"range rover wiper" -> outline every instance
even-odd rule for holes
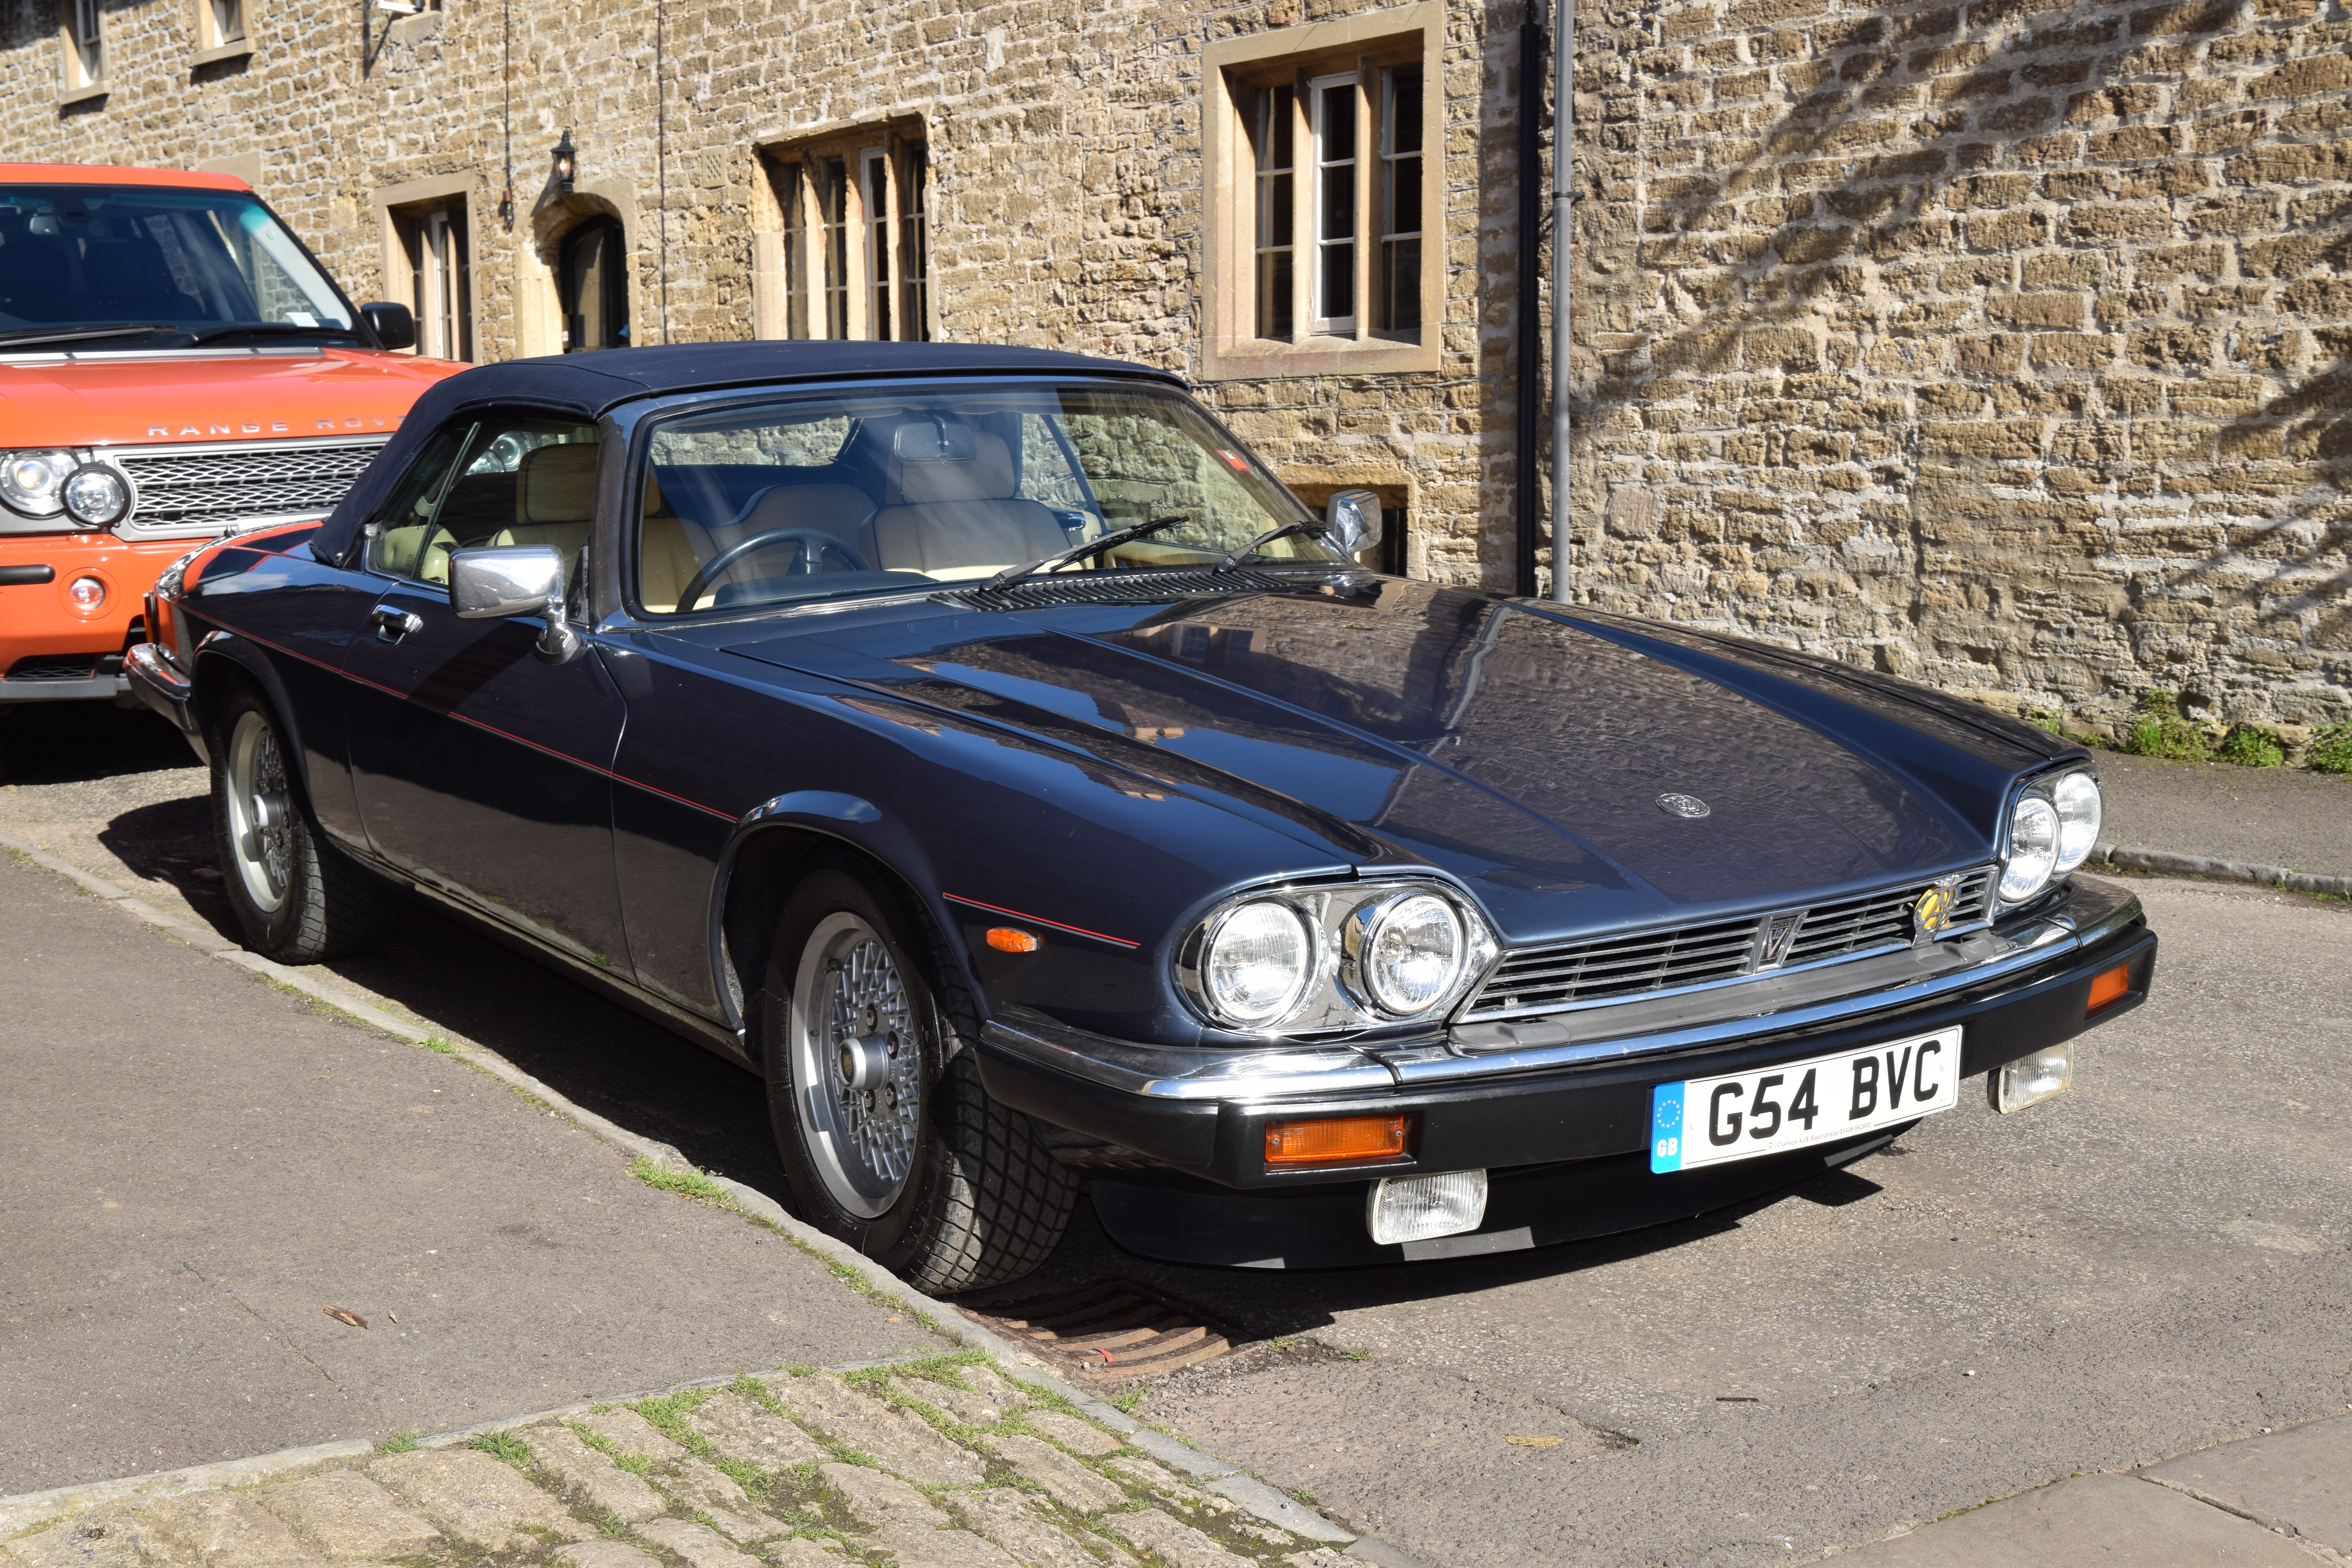
[[[245,335],[320,337],[325,336],[356,339],[358,333],[349,329],[323,325],[305,326],[294,323],[248,323],[204,329],[188,334],[188,346],[194,346],[230,337]]]
[[[1175,512],[1108,533],[1059,553],[1027,563],[1009,567],[988,581],[986,587],[992,589],[1011,585],[1038,573],[1055,569],[1062,565],[1096,554],[1191,519],[1192,512]]]
[[[121,323],[110,325],[65,328],[36,328],[0,332],[0,345],[22,346],[44,342],[86,342],[165,332],[178,334],[184,330],[169,324],[147,323]]]

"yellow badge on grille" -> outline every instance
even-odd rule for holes
[[[1941,884],[1930,888],[1920,896],[1914,906],[1915,931],[1920,934],[1931,934],[1942,929],[1949,919],[1956,898],[1957,889]]]

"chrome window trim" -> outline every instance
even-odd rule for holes
[[[2139,901],[2127,889],[2093,880],[2072,884],[2069,906],[1993,932],[1997,949],[1987,960],[1918,982],[1774,1012],[1748,1015],[1622,1038],[1470,1052],[1457,1048],[1452,1036],[1394,1047],[1303,1043],[1288,1048],[1205,1049],[1137,1044],[1068,1027],[1026,1008],[1008,1008],[983,1026],[983,1038],[992,1048],[1071,1077],[1151,1100],[1207,1105],[1479,1084],[1538,1072],[1668,1054],[1735,1043],[1745,1037],[1832,1025],[1921,1003],[2064,958],[2128,925],[2142,915]]]

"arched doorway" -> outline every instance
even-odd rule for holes
[[[564,326],[564,353],[630,346],[624,226],[612,217],[593,217],[581,224],[565,235],[560,248],[557,276]]]

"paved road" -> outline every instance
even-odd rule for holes
[[[341,1020],[106,908],[53,875],[0,857],[0,1495],[403,1429],[427,1431],[735,1370],[828,1363],[937,1345],[928,1332],[852,1294],[770,1230],[636,1183],[619,1152],[461,1064]],[[332,1305],[368,1320],[364,1331],[327,1317]]]
[[[1978,1099],[1908,1137],[1904,1147],[1768,1205],[1632,1237],[1454,1265],[1317,1275],[1230,1274],[1167,1268],[1118,1253],[1085,1215],[1035,1290],[1113,1274],[1151,1282],[1255,1335],[1304,1337],[1162,1384],[1143,1409],[1432,1564],[1747,1563],[1798,1560],[2077,1471],[2129,1466],[2352,1405],[2352,1084],[2340,1067],[2352,1044],[2352,914],[2291,895],[2139,879],[2167,944],[2157,1000],[2085,1042],[2077,1091],[2016,1118],[1995,1118]],[[765,1191],[780,1191],[758,1099],[741,1075],[419,911],[386,953],[345,973],[508,1055],[585,1103]],[[75,754],[115,770],[91,781],[15,748],[0,826],[216,918],[197,775],[143,715],[92,717]],[[1507,1435],[1561,1438],[1549,1449],[1507,1445]]]
[[[2323,774],[2298,769],[2252,769],[2221,763],[2182,763],[2102,752],[2095,756],[2108,808],[2103,839],[2116,845],[2294,869],[2326,876],[2352,876],[2352,774]]]

